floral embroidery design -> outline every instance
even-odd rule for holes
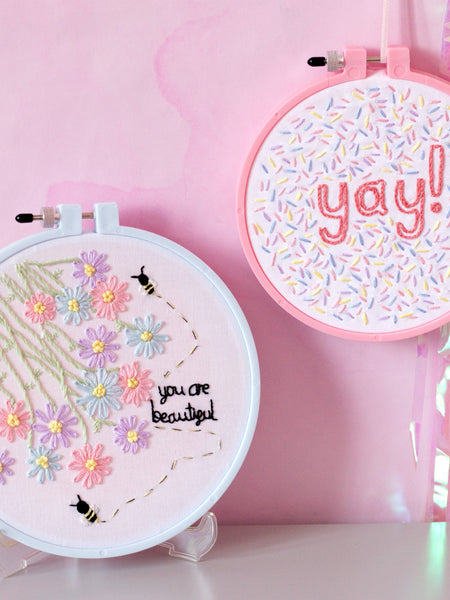
[[[54,481],[55,477],[54,472],[60,470],[62,466],[57,462],[61,459],[61,455],[53,455],[51,449],[47,449],[41,444],[37,449],[31,448],[30,450],[31,458],[27,459],[28,464],[33,465],[26,475],[29,477],[33,477],[37,475],[38,483],[43,484],[46,480],[50,481]]]
[[[56,312],[56,306],[54,298],[43,293],[39,292],[31,296],[31,298],[25,301],[25,316],[33,323],[43,324],[45,320],[54,320]]]
[[[6,409],[0,409],[0,436],[6,437],[9,442],[14,442],[16,434],[20,438],[25,439],[28,432],[31,428],[27,422],[30,418],[30,412],[22,410],[24,405],[22,402],[17,402],[13,408],[10,399],[6,403]]]
[[[94,485],[103,483],[103,478],[111,473],[111,469],[107,466],[112,461],[111,457],[102,457],[103,445],[99,443],[93,448],[90,444],[86,444],[80,449],[74,450],[72,454],[74,459],[68,466],[69,469],[78,471],[73,480],[76,483],[82,481],[84,487],[88,489]]]
[[[123,393],[120,399],[126,404],[133,404],[137,407],[139,407],[142,401],[148,401],[150,398],[150,391],[154,386],[154,382],[149,379],[150,371],[148,370],[140,370],[140,366],[138,362],[134,362],[130,365],[123,365],[120,369],[118,382],[123,390]]]
[[[90,295],[79,286],[77,286],[72,290],[71,288],[65,287],[62,295],[57,295],[55,298],[57,305],[57,312],[64,315],[63,319],[66,324],[72,323],[75,325],[79,325],[82,320],[85,321],[90,319],[89,311],[91,307]]]
[[[126,345],[131,346],[136,346],[135,351],[135,356],[143,356],[149,359],[153,357],[155,353],[161,354],[165,351],[162,342],[166,342],[170,339],[167,335],[158,333],[163,325],[162,321],[154,323],[153,315],[149,314],[143,319],[137,317],[132,320],[136,328],[125,328],[126,341]]]
[[[123,312],[127,310],[125,303],[132,298],[126,291],[128,284],[124,282],[119,282],[116,276],[112,276],[107,282],[100,281],[91,293],[93,299],[92,304],[96,311],[98,317],[110,320],[116,320],[118,312]]]
[[[50,442],[50,449],[55,450],[60,444],[66,448],[70,446],[70,439],[78,437],[78,433],[70,427],[77,424],[78,420],[75,416],[71,416],[71,411],[69,406],[63,405],[54,411],[49,402],[46,406],[46,413],[36,409],[35,414],[43,423],[37,423],[32,426],[34,430],[44,434],[39,441],[43,444]]]
[[[99,368],[95,373],[87,372],[83,372],[84,382],[76,382],[76,385],[86,394],[81,398],[77,398],[76,403],[86,407],[87,414],[92,418],[95,414],[101,419],[107,419],[111,409],[116,410],[120,410],[121,406],[117,398],[122,394],[122,388],[117,385],[118,377],[118,373],[114,372],[107,372],[104,368]]]
[[[120,345],[111,343],[118,335],[114,332],[107,332],[105,325],[100,325],[97,330],[89,328],[86,331],[87,338],[79,340],[79,344],[82,348],[79,352],[80,357],[84,359],[89,359],[89,368],[103,368],[108,360],[110,362],[115,362],[118,356],[112,351],[120,349]]]
[[[99,281],[105,281],[105,273],[109,271],[110,267],[105,262],[106,256],[103,254],[99,254],[94,250],[87,252],[81,252],[80,257],[82,261],[75,261],[73,264],[74,268],[73,277],[78,278],[82,286],[88,284],[92,290]]]
[[[15,461],[11,456],[10,458],[7,450],[5,450],[0,453],[0,485],[5,485],[6,481],[5,476],[11,476],[15,473],[9,468]]]
[[[132,454],[136,454],[140,448],[147,448],[148,439],[150,436],[150,432],[143,431],[147,425],[147,421],[143,421],[139,424],[137,416],[133,415],[129,418],[121,418],[118,426],[113,429],[116,434],[114,443],[119,445],[125,454],[131,450]]]

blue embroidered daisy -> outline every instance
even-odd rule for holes
[[[84,382],[76,382],[77,387],[86,394],[82,397],[77,399],[76,404],[86,407],[87,414],[91,417],[97,415],[98,418],[103,419],[107,418],[111,410],[120,410],[121,405],[117,398],[123,393],[122,389],[117,383],[119,375],[117,372],[108,372],[106,369],[100,368],[95,372],[89,372],[85,371],[83,374]]]
[[[46,480],[50,481],[54,481],[55,477],[54,472],[60,470],[62,466],[57,462],[61,459],[61,455],[57,454],[52,454],[52,449],[46,449],[42,444],[37,448],[30,448],[31,457],[26,462],[32,466],[26,475],[29,477],[37,476],[38,482],[42,485]]]
[[[91,307],[91,300],[88,292],[82,290],[81,286],[77,286],[72,290],[71,288],[65,287],[62,294],[55,297],[57,305],[57,312],[64,315],[64,323],[69,324],[79,325],[82,320],[85,321],[90,318],[89,311]]]
[[[168,335],[158,333],[163,325],[162,321],[154,323],[153,315],[149,314],[144,319],[138,318],[133,319],[135,328],[125,328],[126,341],[126,345],[136,347],[134,352],[136,356],[143,356],[148,359],[152,358],[155,354],[163,354],[164,348],[162,342],[166,342],[170,339]]]

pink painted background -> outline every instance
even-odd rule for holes
[[[122,224],[151,230],[184,245],[211,266],[231,289],[247,316],[259,353],[262,378],[261,411],[254,442],[242,470],[214,509],[221,523],[346,522],[414,520],[425,519],[429,460],[414,466],[409,436],[418,340],[374,344],[335,339],[306,327],[275,305],[254,278],[241,249],[236,223],[235,198],[243,162],[257,132],[285,101],[326,74],[306,66],[307,57],[349,45],[364,45],[372,55],[380,51],[382,2],[370,0],[281,0],[277,2],[254,0],[66,0],[18,0],[0,3],[0,158],[1,246],[40,229],[39,225],[19,226],[13,222],[17,211],[38,211],[42,205],[76,201],[89,211],[95,201],[117,201]],[[410,45],[413,68],[438,74],[445,0],[392,0],[388,43]],[[423,439],[432,425],[424,418]]]

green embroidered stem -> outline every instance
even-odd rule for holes
[[[50,334],[43,325],[44,336],[47,341],[58,351],[62,354],[67,361],[78,370],[90,372],[95,372],[95,369],[88,368],[84,365],[79,362],[75,359],[65,350],[57,343],[55,337]]]
[[[76,342],[62,330],[61,330],[59,326],[50,321],[45,322],[45,326],[51,328],[57,335],[58,336],[59,335],[65,339],[68,344],[69,348],[68,348],[70,352],[72,352],[78,348],[82,347]]]
[[[41,267],[57,266],[61,264],[66,264],[76,262],[82,262],[79,257],[73,257],[75,258],[61,259],[50,261],[41,262],[39,261],[24,261],[23,265]]]
[[[29,287],[28,290],[24,290],[17,282],[7,275],[5,274],[0,278],[0,282],[4,284],[10,291],[10,292],[16,296],[18,296],[21,301],[24,302],[32,295],[32,291]]]
[[[34,412],[29,398],[27,386],[26,385],[21,378],[19,374],[10,361],[7,356],[7,352],[0,345],[0,351],[1,359],[12,374],[18,383],[24,395],[24,399],[28,409],[30,412],[30,419],[32,425],[34,422]]]
[[[16,401],[12,394],[9,392],[3,384],[7,376],[7,372],[2,372],[0,375],[0,391],[10,400],[12,408],[15,405]]]
[[[114,323],[116,324],[116,329],[119,333],[125,328],[137,330],[138,328],[135,326],[120,320],[121,319],[115,319]]]
[[[92,418],[94,425],[93,427],[94,433],[99,433],[101,430],[103,426],[105,426],[112,427],[117,425],[117,423],[110,421],[104,420],[94,417]]]
[[[0,333],[0,339],[10,344],[15,351],[30,374],[33,380],[39,391],[42,395],[51,405],[54,411],[56,410],[56,406],[53,400],[46,391],[43,387],[41,383],[39,378],[42,372],[38,373],[35,369],[33,369],[26,357],[24,352],[18,343],[15,337],[11,328],[3,323],[8,332],[11,337],[9,339],[4,336]]]
[[[88,438],[87,427],[85,422],[80,413],[74,404],[71,399],[72,392],[66,382],[64,373],[62,371],[60,374],[60,383],[64,399],[78,419],[81,425],[84,443],[88,443]]]
[[[27,269],[25,272],[25,268],[22,264],[16,266],[17,272],[21,276],[22,280],[27,279],[31,287],[32,281],[38,287],[39,291],[43,292],[49,295],[54,296],[58,294],[61,290],[53,287],[53,283],[58,283],[54,279],[49,282],[43,275],[43,274],[33,268]],[[64,287],[60,284],[59,282],[60,287]]]

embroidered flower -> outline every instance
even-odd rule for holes
[[[88,414],[91,418],[97,413],[98,418],[103,419],[107,418],[111,409],[116,410],[120,410],[121,406],[117,398],[122,393],[122,389],[117,385],[118,377],[118,372],[107,372],[104,368],[99,368],[95,373],[83,372],[84,382],[76,382],[76,385],[86,394],[82,397],[77,399],[76,403],[85,407]]]
[[[128,418],[121,418],[118,426],[114,427],[115,436],[114,443],[119,445],[125,454],[131,450],[132,454],[136,454],[140,448],[146,448],[148,443],[148,439],[150,436],[150,432],[143,431],[147,425],[147,421],[142,421],[140,424],[136,416],[133,415]]]
[[[11,476],[15,473],[9,468],[15,461],[14,459],[8,456],[9,452],[6,450],[0,453],[0,485],[5,485],[6,481],[5,476]]]
[[[89,368],[101,368],[105,366],[106,361],[115,362],[117,357],[113,350],[119,350],[120,345],[111,343],[118,335],[114,332],[107,332],[105,325],[100,325],[97,330],[89,328],[86,331],[87,338],[79,340],[79,345],[83,347],[79,352],[80,357],[84,359],[89,359]]]
[[[27,422],[30,418],[30,412],[22,410],[24,405],[20,400],[12,408],[12,403],[8,400],[6,403],[6,409],[0,409],[0,436],[6,437],[9,442],[14,442],[16,434],[20,438],[25,439],[27,433],[31,428]]]
[[[123,365],[120,369],[118,382],[123,390],[123,393],[121,397],[124,403],[129,404],[133,403],[136,407],[139,407],[142,401],[150,400],[150,389],[154,387],[154,382],[149,379],[150,370],[140,370],[140,366],[138,362],[134,362],[130,365]]]
[[[144,320],[137,318],[132,319],[136,328],[125,328],[126,341],[126,345],[131,346],[137,346],[135,350],[135,355],[140,356],[142,355],[146,358],[152,358],[155,353],[161,354],[165,351],[162,343],[170,340],[167,335],[158,333],[163,325],[162,321],[154,323],[152,314],[146,316]]]
[[[38,449],[30,448],[31,457],[26,462],[32,466],[26,475],[29,477],[33,477],[37,475],[37,478],[40,484],[44,484],[45,480],[52,481],[55,479],[54,472],[60,470],[62,466],[57,462],[61,459],[61,455],[53,455],[51,449],[47,449],[41,444]]]
[[[92,291],[92,305],[96,310],[98,318],[105,318],[109,320],[115,320],[118,313],[127,310],[125,303],[132,298],[126,291],[128,284],[124,282],[119,282],[117,277],[113,276],[106,282],[100,281]]]
[[[50,447],[54,450],[60,444],[66,448],[70,446],[70,438],[77,438],[79,434],[70,427],[76,425],[78,420],[75,416],[71,416],[71,411],[69,405],[63,405],[54,411],[50,403],[46,404],[46,414],[37,408],[35,414],[43,423],[36,423],[32,426],[34,430],[44,434],[39,441],[43,444],[50,442]]]
[[[55,297],[57,305],[57,312],[64,315],[64,323],[69,324],[79,325],[82,320],[85,321],[90,318],[89,311],[91,307],[90,295],[79,286],[76,286],[73,290],[67,287],[63,289],[63,294]]]
[[[110,270],[110,266],[105,263],[106,256],[103,254],[99,254],[94,250],[87,252],[81,252],[80,257],[81,260],[73,263],[74,268],[73,275],[74,277],[79,279],[82,286],[88,283],[91,289],[100,281],[105,281],[105,273]]]
[[[40,292],[38,292],[25,301],[25,316],[33,322],[31,323],[37,323],[42,324],[47,320],[52,320],[55,318],[56,310],[56,305],[53,297]]]
[[[85,444],[81,449],[75,450],[72,453],[74,460],[67,465],[69,469],[78,471],[73,480],[76,483],[82,481],[84,487],[89,489],[94,485],[103,483],[103,478],[111,473],[111,469],[107,466],[112,461],[111,457],[102,457],[103,445],[99,443],[94,448],[89,444]]]

